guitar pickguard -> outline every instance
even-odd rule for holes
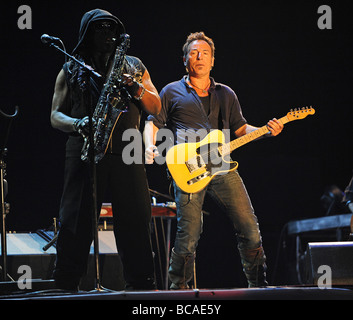
[[[230,170],[231,168],[230,164],[224,162],[222,157],[219,152],[218,148],[223,144],[220,143],[211,143],[209,144],[205,144],[196,149],[196,155],[187,161],[185,163],[191,175],[192,174],[201,169],[205,169],[195,176],[186,181],[188,185],[192,185],[212,175],[216,175],[220,171],[224,170],[224,165],[227,165],[227,169]]]
[[[208,171],[211,167],[218,167],[222,165],[222,158],[217,148],[223,144],[217,143],[211,143],[203,145],[196,149],[196,155],[185,162],[186,165],[190,173],[192,173],[202,168],[207,168]]]

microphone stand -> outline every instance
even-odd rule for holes
[[[101,285],[99,262],[99,252],[98,229],[97,188],[96,173],[96,168],[94,152],[93,124],[92,115],[93,117],[93,111],[92,96],[91,96],[88,103],[89,131],[89,140],[90,144],[89,149],[89,157],[90,169],[92,192],[92,222],[94,251],[95,271],[95,285],[97,291],[102,291],[103,289]],[[49,45],[49,47],[53,47],[64,54],[67,57],[74,61],[85,69],[88,73],[89,77],[88,86],[86,89],[90,92],[90,79],[92,75],[101,78],[102,76],[98,73],[90,66],[85,64],[63,50],[52,42]]]
[[[0,115],[8,119],[10,119],[8,125],[7,130],[5,136],[3,147],[0,151],[0,185],[1,207],[1,243],[2,277],[2,281],[6,281],[7,275],[7,248],[6,229],[6,225],[5,221],[8,210],[8,206],[5,202],[6,193],[8,193],[4,191],[8,188],[5,188],[5,170],[6,168],[5,157],[7,153],[6,145],[10,131],[11,124],[13,119],[17,116],[19,108],[16,106],[15,114],[9,116],[0,110]]]

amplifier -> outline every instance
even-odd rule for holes
[[[332,285],[353,285],[353,242],[349,241],[343,242],[318,242],[308,243],[306,254],[306,265],[305,272],[307,284],[312,284],[317,285],[320,277],[324,275],[325,271],[329,270],[331,274],[330,276]]]

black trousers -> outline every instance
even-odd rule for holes
[[[98,212],[100,212],[101,204],[106,195],[110,195],[113,211],[114,233],[119,254],[123,264],[125,280],[128,287],[139,289],[154,289],[154,267],[150,235],[151,205],[144,165],[140,164],[127,165],[123,163],[121,156],[108,154],[97,164],[97,192]],[[92,226],[92,193],[91,188],[89,166],[76,157],[67,157],[65,165],[65,179],[60,211],[60,218],[61,224],[57,244],[57,258],[54,277],[58,286],[65,288],[76,287],[86,271],[89,252],[93,237]]]

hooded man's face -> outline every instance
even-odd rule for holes
[[[115,49],[118,41],[117,37],[117,31],[118,27],[117,24],[110,20],[99,20],[101,21],[96,21],[91,24],[90,27],[88,44],[91,50],[92,51],[98,53],[112,53]]]

